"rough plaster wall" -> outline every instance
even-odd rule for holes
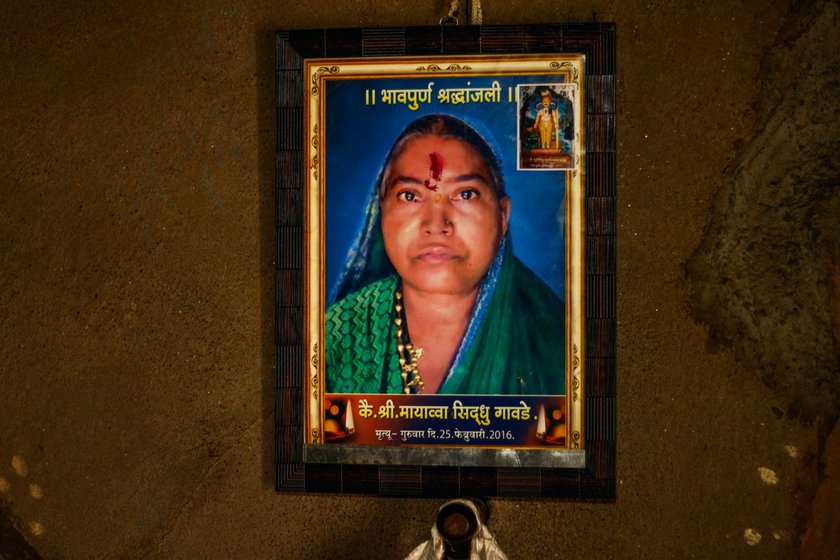
[[[836,53],[840,52],[840,6],[835,2],[807,2],[797,6],[780,31],[777,44],[764,59],[762,86],[756,104],[758,116],[756,133],[744,144],[718,197],[714,216],[703,242],[685,267],[693,286],[691,301],[696,318],[709,325],[710,343],[731,346],[740,360],[785,398],[787,415],[819,422],[820,448],[800,474],[803,540],[801,558],[822,558],[835,552],[840,544],[837,520],[840,488],[837,466],[840,456],[840,433],[835,424],[840,404],[840,161],[836,158],[840,147],[840,62]]]
[[[840,399],[840,362],[834,341],[831,311],[833,262],[840,243],[840,158],[840,63],[836,54],[840,51],[840,8],[835,2],[802,5],[782,30],[780,41],[766,57],[761,90],[757,101],[760,129],[746,144],[720,194],[713,221],[700,248],[687,265],[688,274],[694,283],[693,302],[697,317],[710,325],[710,336],[727,343],[750,368],[760,372],[765,382],[785,396],[789,413],[794,416],[834,418]]]
[[[273,408],[273,32],[277,28],[420,25],[437,22],[447,3],[422,1],[224,2],[212,0],[175,6],[153,1],[137,5],[103,1],[84,3],[31,3],[4,11],[0,23],[0,318],[0,518],[0,556],[28,554],[14,540],[24,536],[44,558],[400,558],[427,535],[439,502],[355,497],[277,495],[272,490]],[[619,335],[618,500],[613,504],[491,499],[491,528],[511,558],[565,557],[578,548],[595,558],[789,558],[797,553],[798,477],[806,454],[816,449],[816,430],[772,413],[788,401],[770,390],[727,351],[706,352],[707,331],[690,314],[683,264],[702,241],[711,201],[738,152],[735,143],[753,134],[761,62],[788,18],[785,3],[680,3],[640,1],[589,3],[483,0],[485,23],[589,20],[592,15],[617,23],[619,63]]]

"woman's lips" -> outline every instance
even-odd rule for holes
[[[438,264],[447,262],[461,258],[450,248],[443,245],[435,245],[431,246],[425,247],[416,255],[415,259],[427,264]]]

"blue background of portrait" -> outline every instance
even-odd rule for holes
[[[563,80],[557,75],[533,76],[437,77],[373,79],[332,79],[326,81],[325,165],[326,231],[326,289],[330,292],[342,268],[348,251],[363,223],[364,207],[387,154],[396,138],[409,123],[425,114],[446,113],[466,121],[485,137],[500,159],[507,192],[511,200],[510,230],[515,254],[553,289],[561,299],[565,299],[565,172],[548,170],[517,171],[517,120],[516,85],[530,83],[557,83]],[[490,87],[494,80],[501,84],[501,101],[462,104],[440,103],[437,98],[439,88]],[[434,82],[431,103],[423,103],[415,112],[403,104],[382,104],[379,92],[383,89],[425,89],[429,82]],[[365,105],[366,89],[377,90],[376,105]],[[508,86],[514,87],[513,103],[508,101]]]

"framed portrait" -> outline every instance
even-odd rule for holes
[[[559,496],[609,499],[614,496],[615,461],[614,30],[610,24],[493,26],[278,32],[277,271],[277,488],[283,491],[347,492],[407,496]]]

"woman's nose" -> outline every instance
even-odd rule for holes
[[[422,226],[424,233],[446,235],[451,234],[454,226],[451,217],[451,204],[445,197],[439,202],[435,201],[436,193],[423,205],[425,206]]]

